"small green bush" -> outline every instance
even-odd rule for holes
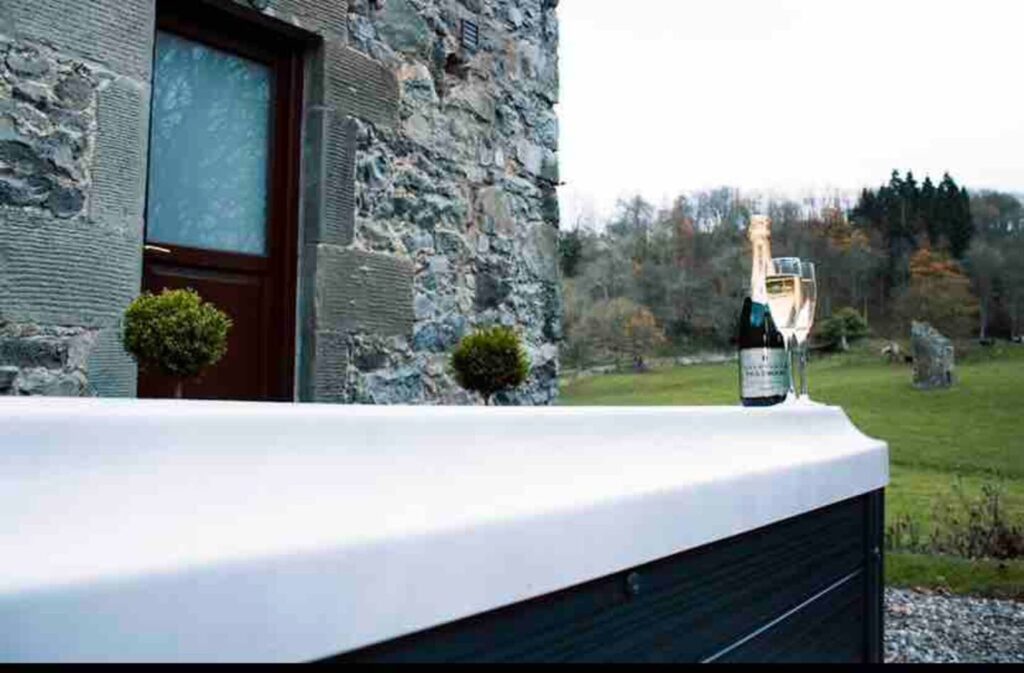
[[[981,494],[975,498],[968,497],[958,475],[952,489],[952,496],[941,496],[934,504],[934,524],[929,534],[907,513],[901,515],[886,529],[886,545],[890,550],[959,556],[972,559],[989,558],[1006,560],[1024,558],[1024,521],[1014,521],[1003,505],[1004,488],[1001,483],[984,482],[981,487]]]
[[[499,326],[479,331],[462,339],[452,355],[451,363],[457,381],[464,389],[481,393],[487,405],[495,393],[517,387],[526,380],[529,370],[529,360],[519,338],[514,331],[506,327]]]
[[[232,323],[227,314],[205,301],[192,289],[172,290],[165,289],[158,295],[145,292],[134,300],[125,311],[123,327],[123,346],[136,360],[141,368],[183,380],[196,376],[205,368],[219,361],[227,350],[227,336]]]
[[[828,350],[848,350],[850,344],[869,335],[870,331],[867,323],[855,309],[848,307],[844,307],[835,312],[829,317],[822,320],[816,334],[817,340]]]
[[[959,555],[968,558],[985,558],[1008,559],[1024,558],[1024,521],[1014,521],[1003,505],[1004,487],[1001,482],[986,482],[981,485],[981,494],[974,499],[967,495],[958,476],[953,486],[953,498],[942,498],[934,504],[934,517],[937,523],[935,532],[932,537],[931,545],[935,552]]]

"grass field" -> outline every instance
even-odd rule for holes
[[[965,493],[976,495],[984,481],[1003,483],[1006,509],[1018,522],[1024,517],[1024,347],[1008,346],[976,351],[956,366],[957,384],[951,390],[923,392],[912,389],[908,366],[883,363],[869,350],[817,359],[810,366],[811,392],[815,400],[841,406],[864,433],[889,441],[891,460],[891,483],[887,493],[886,516],[889,523],[899,514],[909,514],[926,527],[931,523],[933,503],[949,493],[957,474],[962,476]],[[601,375],[566,383],[562,388],[561,405],[728,405],[737,404],[737,376],[734,363],[675,368],[638,374]],[[945,586],[953,590],[1024,598],[1024,561],[995,563],[895,553],[887,558],[887,581],[899,585]]]

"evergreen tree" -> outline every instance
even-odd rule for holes
[[[916,249],[918,241],[924,228],[923,207],[923,197],[922,190],[918,185],[911,171],[908,171],[903,182],[903,199],[906,216],[902,236],[910,245],[910,249]]]
[[[966,189],[961,187],[951,198],[952,215],[949,236],[949,251],[955,259],[962,259],[969,248],[974,232],[974,227],[970,213],[970,198]]]
[[[970,198],[965,188],[959,187],[949,173],[945,173],[938,189],[937,200],[937,219],[940,247],[945,247],[955,259],[962,259],[969,247],[974,230],[970,209]]]
[[[888,271],[889,291],[904,286],[909,280],[909,259],[916,246],[914,231],[914,208],[918,199],[916,183],[911,173],[908,172],[906,180],[900,177],[898,171],[893,169],[888,187],[880,188],[882,207],[882,219],[880,223],[888,251]]]
[[[558,245],[558,253],[560,266],[562,273],[565,278],[573,278],[577,275],[583,254],[583,240],[582,235],[579,229],[575,229],[568,231],[563,231],[559,233]]]
[[[953,227],[953,211],[955,207],[956,196],[959,190],[949,173],[945,173],[937,189],[936,206],[936,222],[939,248],[949,248],[950,233]]]
[[[939,240],[936,220],[937,210],[936,205],[937,191],[930,177],[926,177],[921,189],[921,200],[920,212],[923,225],[923,234],[927,235],[928,242],[931,247],[937,247]]]
[[[945,173],[938,187],[927,176],[920,188],[911,170],[903,176],[894,168],[888,182],[876,191],[865,189],[851,215],[860,226],[875,231],[884,242],[886,264],[883,296],[891,296],[894,291],[906,286],[910,279],[910,257],[925,242],[932,248],[948,250],[955,259],[962,259],[969,247],[974,231],[971,215],[970,199],[965,189],[958,186],[949,173]]]

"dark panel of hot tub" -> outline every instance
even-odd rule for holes
[[[715,660],[742,661],[879,661],[881,648],[881,579],[882,491],[878,491],[551,594],[334,657],[331,661],[422,662],[453,661],[531,661],[662,662]]]

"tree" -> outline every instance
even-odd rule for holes
[[[737,232],[745,228],[750,219],[751,209],[750,203],[741,198],[739,191],[733,188],[721,187],[713,190],[699,192],[696,197],[697,208],[696,219],[699,228],[706,231],[714,231],[719,230]]]
[[[1024,234],[1024,206],[1015,195],[993,191],[982,191],[974,194],[971,199],[970,209],[976,235],[980,236],[990,241],[997,241]]]
[[[974,227],[970,213],[970,198],[966,189],[961,187],[956,193],[949,196],[952,215],[949,236],[949,251],[955,259],[963,259],[969,248],[974,234]]]
[[[979,338],[983,340],[988,337],[988,329],[996,299],[996,294],[1003,281],[1004,267],[1004,259],[1000,249],[989,244],[979,241],[975,241],[967,255],[965,264],[969,272],[973,291],[978,300],[979,316]]]
[[[565,339],[560,350],[561,359],[566,365],[580,369],[586,367],[590,359],[594,346],[585,331],[583,325],[583,319],[592,303],[587,296],[578,290],[578,279],[563,279],[563,322]]]
[[[816,332],[817,340],[827,349],[845,351],[849,350],[850,344],[869,335],[869,329],[866,321],[856,310],[850,307],[844,307],[822,321]]]
[[[608,233],[612,236],[623,240],[633,262],[638,263],[646,259],[649,251],[650,236],[653,224],[654,214],[654,207],[638,195],[628,200],[619,200],[618,205],[618,217],[608,225]]]
[[[654,315],[645,307],[640,306],[626,320],[625,328],[626,338],[629,344],[629,350],[634,359],[639,359],[665,343],[666,339],[664,333],[658,325]]]
[[[1002,299],[1010,320],[1009,326],[1011,335],[1018,336],[1024,332],[1024,265],[1018,260],[1024,260],[1024,236],[1018,236],[1004,243],[1005,251],[1004,258],[1007,262],[1004,267],[1004,281],[1002,287]]]
[[[924,225],[924,232],[927,238],[930,247],[935,248],[939,245],[940,239],[939,225],[937,219],[938,215],[937,198],[938,192],[931,180],[930,176],[926,177],[921,190],[921,215]]]
[[[886,254],[886,268],[884,294],[888,296],[907,284],[909,277],[909,256],[917,248],[917,230],[921,197],[912,174],[908,172],[906,179],[901,178],[897,170],[893,170],[888,184],[881,187],[875,192],[864,190],[852,215],[862,226],[873,229],[879,233],[885,244]]]
[[[599,302],[590,307],[581,322],[581,329],[585,338],[603,353],[612,358],[618,366],[623,356],[642,356],[664,341],[664,335],[650,311],[627,298],[620,297],[611,300]]]
[[[558,248],[559,264],[564,278],[574,278],[577,274],[583,257],[583,234],[578,228],[570,231],[563,231],[559,233]]]
[[[958,186],[949,173],[945,173],[936,193],[935,218],[940,247],[945,247],[955,259],[962,259],[969,247],[974,230],[970,209],[970,198],[966,189]]]
[[[832,209],[824,213],[824,235],[827,244],[813,256],[821,262],[817,268],[819,279],[819,296],[824,300],[819,303],[825,314],[830,314],[832,300],[838,305],[845,304],[862,308],[866,320],[868,313],[868,302],[872,283],[879,270],[883,268],[885,261],[873,248],[868,234],[848,220],[840,210]]]
[[[585,260],[581,272],[577,274],[580,293],[588,296],[592,301],[607,300],[625,295],[629,292],[632,282],[631,264],[627,252],[618,240],[611,238],[606,234],[589,241],[584,241],[583,259]]]
[[[682,194],[660,210],[638,196],[621,202],[606,226],[565,233],[562,251],[564,296],[573,295],[573,308],[566,307],[566,342],[562,353],[580,363],[592,357],[622,357],[632,350],[595,326],[610,321],[610,302],[619,298],[646,309],[672,346],[681,350],[697,347],[727,348],[735,335],[736,315],[746,291],[751,254],[744,234],[751,210],[751,199],[730,187]],[[881,334],[899,330],[905,314],[918,312],[911,299],[933,281],[912,270],[912,259],[922,247],[953,264],[954,247],[969,239],[992,240],[1006,260],[1019,259],[1008,252],[1024,240],[1018,201],[982,192],[980,197],[971,196],[947,174],[937,186],[930,177],[895,171],[878,189],[864,189],[853,208],[836,198],[772,199],[759,207],[773,217],[772,248],[776,256],[797,256],[817,262],[819,312],[830,316],[834,307],[853,306]],[[1024,265],[1005,264],[1005,279],[994,285],[986,319],[988,334],[1017,330],[1024,316]],[[936,280],[939,288],[927,294],[942,294],[944,285],[966,280],[962,266],[971,267],[968,258],[954,263],[960,274]],[[970,309],[970,281],[965,292],[955,295]],[[1016,266],[1021,267],[1017,283],[1009,280]]]
[[[947,172],[937,188],[927,175],[920,188],[910,171],[903,177],[894,169],[888,183],[875,190],[865,189],[851,213],[856,226],[878,237],[885,271],[882,284],[877,287],[880,307],[884,310],[892,297],[905,294],[904,290],[911,282],[910,258],[922,245],[938,251],[947,251],[956,259],[962,259],[968,250],[974,231],[971,214],[971,199],[966,189],[958,185]]]
[[[928,248],[922,248],[911,258],[911,283],[898,299],[896,308],[906,332],[912,320],[929,322],[937,329],[952,337],[966,337],[971,333],[978,311],[977,303],[970,291],[970,280],[964,273],[960,264],[942,252],[935,252]]]

